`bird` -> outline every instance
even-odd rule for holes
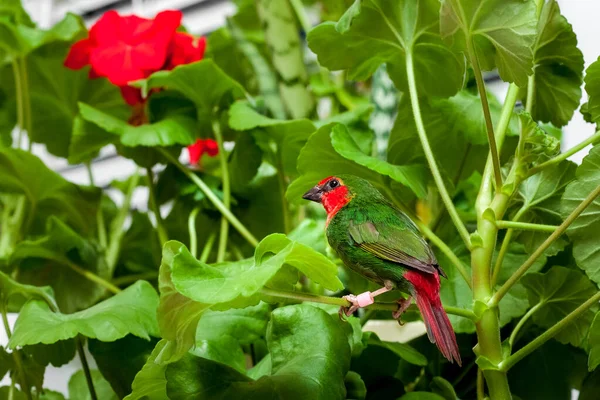
[[[377,290],[356,295],[351,294],[343,297],[352,305],[340,308],[340,317],[350,316],[358,309],[372,304],[376,296],[395,289],[408,294],[409,298],[397,300],[399,306],[392,316],[397,320],[410,305],[413,297],[426,325],[429,340],[436,345],[445,358],[461,366],[461,359],[454,331],[441,302],[440,295],[440,276],[448,278],[437,262],[434,252],[411,219],[388,200],[368,180],[352,175],[341,174],[323,179],[303,195],[303,199],[322,204],[327,214],[326,225],[326,236],[329,244],[346,266],[371,281],[383,287]]]

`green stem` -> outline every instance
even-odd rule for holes
[[[81,361],[87,384],[91,399],[94,400],[98,400],[97,395],[94,386],[90,370],[85,353],[83,348],[81,336],[80,335],[76,338],[76,342],[78,355]]]
[[[77,265],[68,259],[65,258],[60,260],[62,263],[77,273],[89,280],[98,284],[108,290],[114,294],[121,292],[121,289],[97,275]]]
[[[295,300],[300,302],[305,301],[348,307],[352,304],[343,298],[318,295],[308,293],[277,290],[264,287],[260,290],[260,293],[266,296],[282,298],[290,300]],[[472,311],[455,307],[444,307],[445,311],[449,314],[460,316],[468,319],[475,320],[476,316]],[[398,308],[398,303],[386,303],[376,302],[366,308],[376,310],[396,311]]]
[[[258,241],[231,212],[201,179],[195,174],[184,166],[174,157],[164,149],[159,148],[158,150],[174,165],[178,168],[191,180],[196,184],[213,204],[227,219],[238,231],[252,246],[258,246]]]
[[[211,233],[207,240],[205,244],[199,260],[203,263],[206,263],[209,257],[216,239],[216,232],[212,232],[214,233]]]
[[[200,210],[200,207],[195,207],[191,212],[188,218],[188,228],[190,240],[190,252],[194,258],[197,258],[197,249],[198,245],[197,240],[196,223],[196,219],[198,214]]]
[[[483,375],[483,371],[480,369],[478,369],[477,374],[477,400],[484,400],[485,398],[485,389]]]
[[[496,140],[499,154],[501,152],[506,135],[507,130],[518,98],[520,88],[514,83],[510,84],[507,92],[502,110],[495,134],[496,134]]]
[[[16,147],[20,148],[22,145],[23,134],[25,129],[24,115],[25,111],[24,106],[22,77],[18,59],[13,59],[11,63],[15,84],[15,90],[17,107],[17,123],[19,130],[18,138]]]
[[[25,128],[28,134],[29,138],[29,147],[31,148],[32,141],[31,137],[32,121],[32,117],[30,100],[29,93],[29,85],[27,67],[25,59],[21,59],[19,64],[21,73],[22,80],[23,98],[24,116]]]
[[[110,238],[107,250],[106,259],[111,276],[115,268],[118,261],[121,243],[121,241],[125,233],[123,228],[126,218],[129,214],[132,196],[138,184],[140,176],[137,168],[131,178],[123,203],[111,225],[110,234]]]
[[[494,130],[489,107],[485,85],[479,63],[478,57],[474,49],[473,44],[471,39],[467,39],[467,47],[476,80],[484,115],[486,123],[487,132],[490,149],[490,156],[492,160],[493,169],[497,191],[502,187],[502,178],[500,165],[499,152],[497,147],[496,138],[494,134]]]
[[[285,195],[287,186],[285,177],[284,172],[280,148],[279,150],[278,148],[276,158],[277,156],[277,173],[279,182],[281,203],[282,205],[282,210],[284,221],[284,233],[288,234],[291,229],[291,224],[288,205],[287,200]]]
[[[509,338],[509,344],[511,348],[513,347],[519,332],[522,328],[526,322],[534,313],[540,309],[543,304],[539,303],[534,306],[528,310],[528,311],[519,321],[511,333],[510,337]]]
[[[98,235],[99,245],[105,250],[107,246],[107,240],[106,231],[102,209],[102,202],[100,202],[96,215]],[[86,162],[85,164],[88,175],[90,186],[95,186],[94,178],[93,173],[90,162]]]
[[[149,166],[146,170],[147,174],[149,193],[149,197],[148,202],[150,207],[153,211],[156,220],[158,236],[162,247],[168,240],[168,235],[163,222],[160,212],[160,208],[157,202],[156,197],[156,192],[154,184],[154,175],[152,170]]]
[[[571,213],[565,220],[540,246],[529,258],[504,284],[495,294],[488,304],[490,306],[496,306],[504,296],[510,289],[527,271],[550,245],[560,237],[580,214],[600,195],[600,185],[595,190],[590,193]]]
[[[535,75],[532,75],[528,77],[527,95],[526,102],[526,112],[530,114],[531,114],[534,100],[535,90]]]
[[[289,0],[292,7],[304,32],[307,33],[311,30],[311,26],[308,20],[308,18],[305,12],[303,4],[301,0]]]
[[[406,51],[406,64],[409,90],[413,113],[414,118],[421,144],[435,182],[441,197],[446,207],[451,218],[466,246],[470,249],[471,245],[469,234],[458,213],[444,184],[443,179],[435,161],[435,157],[430,146],[425,129],[421,114],[414,70],[414,64],[412,58],[412,50]]]
[[[22,391],[27,395],[28,400],[32,399],[30,388],[27,381],[23,364],[20,351],[15,349],[12,353],[13,359],[16,366],[17,372],[22,382],[20,382]],[[7,316],[6,303],[6,299],[2,296],[0,296],[0,313],[2,318],[5,331],[8,339],[12,338],[12,333],[9,322]]]
[[[223,139],[218,121],[213,120],[212,126],[219,149],[219,157],[221,169],[223,197],[223,204],[226,209],[230,211],[231,195],[229,173],[226,155],[223,144]],[[217,253],[217,262],[224,262],[227,245],[229,229],[228,219],[223,215],[221,219],[221,225],[218,250]]]
[[[135,282],[139,280],[155,280],[158,276],[158,271],[147,271],[139,274],[129,275],[118,277],[112,280],[112,283],[116,286],[121,286],[128,285]]]
[[[508,252],[514,231],[513,229],[508,229],[503,240],[502,244],[497,257],[496,262],[492,271],[491,287],[495,287],[505,257]],[[528,209],[524,206],[515,214],[512,221],[517,222],[521,217]]]
[[[598,304],[600,300],[600,291],[593,296],[542,334],[515,353],[513,354],[500,364],[500,368],[504,371],[507,371],[517,363],[542,345],[547,341],[552,338],[591,307]]]
[[[597,131],[591,136],[585,140],[573,147],[553,158],[545,162],[534,167],[529,170],[527,176],[531,176],[550,166],[555,165],[563,161],[582,150],[589,145],[600,139],[600,131]]]
[[[528,223],[512,221],[507,221],[501,220],[496,222],[496,224],[499,229],[511,229],[532,231],[545,232],[553,232],[559,227],[555,225],[538,224],[532,223]]]

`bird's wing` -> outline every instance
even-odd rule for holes
[[[393,209],[394,213],[383,220],[379,218],[369,218],[368,214],[363,214],[364,220],[360,221],[351,221],[349,227],[349,234],[357,246],[379,258],[404,265],[431,274],[438,272],[443,276],[445,275],[438,265],[434,254],[427,242],[423,239],[419,232],[410,219],[403,214]]]

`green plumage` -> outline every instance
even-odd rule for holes
[[[338,175],[348,189],[351,200],[332,217],[327,229],[327,237],[330,245],[339,255],[345,264],[356,272],[383,286],[386,279],[395,283],[397,288],[406,292],[412,292],[410,285],[402,276],[408,268],[428,273],[440,272],[435,255],[412,221],[385,198],[367,181],[354,176]]]

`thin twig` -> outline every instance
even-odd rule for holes
[[[91,399],[94,400],[98,400],[97,396],[90,370],[84,350],[82,343],[81,335],[78,335],[75,340],[76,342],[78,355],[81,361],[87,384]]]

